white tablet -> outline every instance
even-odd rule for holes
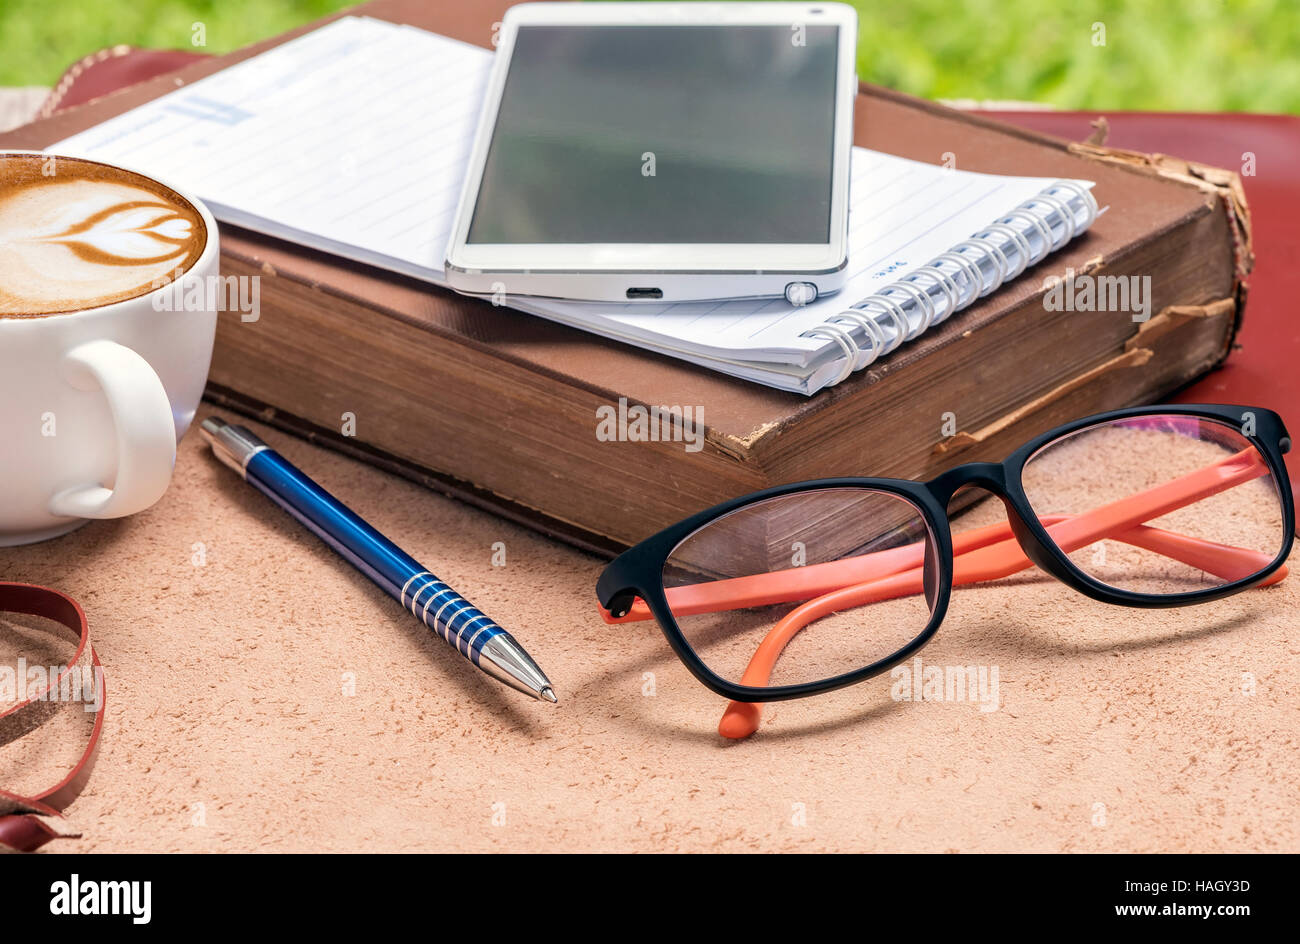
[[[781,296],[797,304],[840,288],[846,263],[849,172],[855,92],[856,12],[841,3],[616,3],[528,3],[510,8],[500,28],[497,53],[447,253],[447,281],[461,292],[498,296],[517,294],[606,301],[666,301]]]

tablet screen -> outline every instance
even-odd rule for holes
[[[830,239],[833,152],[838,26],[529,26],[519,27],[466,241],[471,244],[627,243],[818,244]]]

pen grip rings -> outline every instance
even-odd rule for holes
[[[436,634],[477,664],[482,647],[492,638],[505,632],[502,628],[451,588],[428,571],[423,571],[410,578],[402,589],[399,602]]]

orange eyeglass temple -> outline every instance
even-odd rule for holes
[[[823,616],[869,603],[923,592],[924,540],[905,546],[811,566],[666,589],[671,611],[677,616],[808,600],[781,619],[762,641],[744,672],[740,685],[765,687],[783,649],[800,630]],[[1271,555],[1149,527],[1142,523],[1264,475],[1270,471],[1253,447],[1167,483],[1079,515],[1051,515],[1038,518],[1056,545],[1067,554],[1105,537],[1155,552],[1231,582],[1263,569],[1272,559]],[[1032,565],[1014,537],[1009,521],[953,535],[953,586],[986,581],[1013,574]],[[722,719],[718,731],[728,738],[744,738],[757,730],[761,709],[759,704],[732,701]],[[626,616],[615,618],[602,608],[602,617],[611,624],[652,618],[647,605],[638,598]],[[1270,585],[1285,578],[1288,569],[1284,565],[1261,585]]]

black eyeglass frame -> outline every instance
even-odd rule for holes
[[[1028,558],[1038,567],[1084,595],[1102,602],[1141,608],[1167,608],[1213,601],[1258,585],[1276,571],[1288,558],[1295,536],[1295,505],[1283,457],[1291,448],[1291,439],[1278,413],[1265,408],[1212,404],[1176,404],[1128,408],[1094,415],[1059,426],[1032,439],[1001,462],[973,462],[959,465],[926,482],[885,478],[840,477],[805,481],[771,487],[717,505],[686,518],[632,547],[608,564],[597,581],[596,594],[601,606],[616,618],[627,614],[637,596],[645,602],[677,656],[700,682],[720,696],[745,703],[779,701],[819,694],[867,680],[908,659],[934,636],[946,614],[953,586],[954,566],[948,503],[959,489],[969,486],[982,487],[1003,501],[1014,536]],[[677,546],[699,528],[742,507],[782,495],[828,488],[864,488],[901,496],[921,512],[937,551],[938,580],[929,623],[915,638],[891,655],[856,670],[826,679],[785,686],[755,687],[733,684],[710,670],[688,642],[671,612],[663,584],[663,569]],[[1040,449],[1075,432],[1119,420],[1156,415],[1184,416],[1212,420],[1234,428],[1263,455],[1280,496],[1284,533],[1280,551],[1271,563],[1254,575],[1217,587],[1174,594],[1151,594],[1109,587],[1078,568],[1053,542],[1031,506],[1022,484],[1023,467]],[[1254,434],[1244,433],[1248,417],[1253,417]]]

